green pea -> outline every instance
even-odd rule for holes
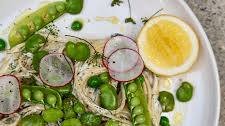
[[[65,120],[62,122],[62,126],[82,126],[82,125],[79,119],[73,118]]]
[[[169,112],[173,110],[175,105],[174,99],[173,95],[169,92],[165,91],[163,91],[159,93],[159,98],[158,99],[162,107],[162,111],[165,112]]]
[[[81,121],[83,125],[88,126],[99,126],[101,123],[101,117],[97,115],[93,114],[95,113],[89,112],[85,112],[87,113],[82,114],[80,120]]]
[[[37,15],[38,16],[36,16],[32,19],[36,29],[37,30],[41,29],[43,27],[44,21],[42,18],[43,17],[41,17]]]
[[[37,90],[33,92],[33,96],[34,100],[39,101],[39,102],[42,101],[43,103],[44,96],[43,92],[39,90]]]
[[[105,83],[109,83],[110,81],[110,77],[108,72],[104,72],[99,75],[99,76],[102,82]]]
[[[36,114],[32,114],[32,115],[25,116],[25,117],[21,119],[18,125],[19,126],[45,126],[45,123],[42,117],[42,116]]]
[[[140,105],[135,107],[134,107],[132,111],[132,116],[135,115],[133,116],[139,115],[144,113],[144,108]]]
[[[42,58],[48,54],[48,52],[46,51],[39,51],[35,53],[34,52],[32,63],[33,68],[37,71],[39,70],[39,65]]]
[[[55,105],[57,101],[57,100],[56,96],[52,94],[48,94],[46,100],[47,98],[47,103],[52,106],[55,107]]]
[[[100,103],[103,108],[110,110],[114,110],[118,108],[118,100],[116,90],[112,85],[108,84],[104,84],[100,86]]]
[[[73,108],[74,112],[76,112],[78,114],[83,114],[85,112],[85,108],[83,104],[78,101],[78,102],[75,103]]]
[[[89,46],[85,43],[80,42],[74,43],[69,41],[69,43],[68,41],[65,48],[66,54],[67,56],[73,60],[80,61],[86,61],[90,56],[90,50]]]
[[[56,6],[56,10],[59,12],[63,12],[66,8],[64,3],[58,3]]]
[[[83,7],[83,0],[66,0],[66,6],[67,12],[72,14],[76,14],[80,13]]]
[[[133,82],[129,84],[128,87],[128,91],[131,92],[135,92],[137,89],[137,85]]]
[[[166,117],[165,116],[161,116],[160,122],[160,126],[170,126],[169,121],[170,120]]]
[[[130,93],[129,92],[128,97],[129,102],[131,98],[132,99],[134,96],[135,98],[135,94],[134,93]]]
[[[54,6],[49,6],[48,9],[48,14],[52,15],[50,16],[55,16],[57,13],[56,7]]]
[[[87,84],[88,86],[94,88],[98,88],[101,84],[102,86],[102,82],[103,83],[98,75],[93,75],[95,76],[92,76],[88,79]]]
[[[135,97],[131,99],[130,102],[130,106],[133,107],[134,107],[140,104],[141,102],[139,98],[137,97]]]
[[[27,39],[25,45],[25,50],[29,52],[33,53],[37,52],[46,41],[46,39],[42,36],[39,34],[34,34],[34,35]]]
[[[119,122],[111,119],[107,121],[105,125],[106,126],[119,126]]]
[[[71,29],[75,31],[79,31],[83,28],[83,24],[79,21],[74,21],[71,26]]]
[[[176,93],[176,95],[177,99],[181,102],[186,102],[190,101],[193,95],[193,86],[188,82],[183,82],[179,88],[178,89]]]
[[[135,117],[135,121],[134,122],[138,124],[140,123],[144,123],[145,121],[146,120],[144,115],[138,115]]]
[[[22,95],[24,99],[30,101],[31,99],[31,91],[30,90],[25,88],[25,89],[22,90]]]
[[[27,37],[28,35],[29,37],[30,32],[29,27],[26,25],[22,25],[18,30],[18,31],[22,36],[25,40]]]
[[[76,117],[76,113],[74,111],[72,106],[71,105],[68,109],[64,109],[64,118],[67,119]]]
[[[50,108],[48,109],[47,109],[42,112],[42,116],[45,121],[49,123],[54,123],[58,121],[63,117],[63,113],[60,109]]]
[[[5,50],[6,46],[6,42],[2,39],[0,39],[0,51],[1,51]]]

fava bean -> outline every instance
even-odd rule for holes
[[[175,105],[174,99],[173,95],[169,92],[165,91],[161,91],[159,94],[159,98],[158,99],[161,105],[163,113],[164,112],[169,112],[173,110]]]
[[[119,122],[111,119],[107,121],[105,125],[106,126],[119,126]]]
[[[100,78],[103,83],[109,83],[110,81],[110,77],[108,72],[104,72],[100,74],[99,75]]]
[[[81,42],[74,43],[70,41],[66,43],[65,51],[67,56],[71,59],[77,61],[86,61],[90,56],[90,50],[89,46],[85,43]]]
[[[19,126],[45,126],[45,123],[42,117],[42,116],[35,114],[31,115],[29,115],[21,119],[18,125]]]
[[[82,126],[82,125],[79,119],[73,118],[65,120],[62,122],[62,126]]]
[[[179,88],[178,89],[176,93],[176,95],[177,99],[181,102],[186,102],[190,101],[193,95],[193,86],[188,82],[183,82]]]
[[[34,35],[30,37],[30,38],[26,40],[25,45],[25,50],[29,52],[33,53],[37,52],[46,41],[44,37],[39,34],[34,34]]]
[[[50,108],[48,109],[47,109],[42,112],[42,116],[45,121],[49,123],[54,123],[58,121],[63,117],[63,113],[60,109]]]
[[[101,117],[97,115],[93,114],[95,113],[89,112],[85,112],[87,113],[82,114],[80,119],[83,125],[88,126],[99,126],[101,123]]]
[[[72,14],[76,14],[80,13],[83,7],[83,0],[66,0],[66,8],[67,12]]]
[[[110,110],[114,110],[118,108],[118,100],[116,90],[112,85],[108,84],[104,84],[100,86],[100,103],[103,108]]]

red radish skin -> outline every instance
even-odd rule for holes
[[[135,79],[143,73],[144,67],[144,63],[140,55],[139,54],[139,59],[137,63],[134,68],[128,71],[124,72],[118,72],[112,71],[108,69],[109,74],[111,78],[117,81],[122,82],[127,82]],[[134,72],[133,78],[131,75],[131,77],[127,77],[126,76],[127,73],[127,76],[129,75],[129,72]],[[119,78],[119,76],[125,76],[124,78]]]
[[[108,64],[107,66],[107,60],[108,60],[107,58],[115,51],[119,49],[125,48],[129,48],[134,50],[138,52],[139,51],[136,43],[134,40],[126,36],[122,35],[118,35],[114,36],[107,40],[107,41],[104,46],[103,51],[104,56],[102,60],[105,67],[107,68]],[[121,46],[122,47],[116,47],[118,48],[112,47],[110,47],[110,42],[116,42],[111,40],[119,38],[126,40],[127,41],[121,41],[119,42]],[[121,44],[126,44],[124,45]],[[109,48],[114,48],[112,49]]]
[[[140,56],[137,51],[127,48],[123,48],[121,49],[115,50],[109,57],[107,61],[108,63],[108,67],[106,67],[112,71],[117,72],[126,72],[132,69],[138,62]],[[116,59],[116,57],[118,58],[119,56],[119,59]],[[124,66],[125,67],[120,67],[120,66]]]
[[[22,97],[21,93],[22,95],[21,89],[21,85],[19,79],[14,75],[6,74],[8,75],[1,75],[0,78],[5,77],[14,77],[12,78],[16,79],[18,86],[19,89],[17,90],[19,91],[18,94],[19,98],[17,106],[16,105],[15,109],[11,110],[13,111],[7,112],[1,112],[0,110],[0,114],[5,115],[13,114],[14,113],[20,108],[21,104],[22,100],[21,102],[22,98]],[[15,103],[14,101],[13,103]]]
[[[41,73],[43,72],[41,72],[41,68],[40,66],[39,72],[39,76],[43,83],[51,87],[60,87],[64,86],[72,81],[75,73],[75,68],[72,61],[67,57],[63,54],[61,53],[51,53],[53,54],[49,54],[42,58],[41,61],[40,65],[41,67],[41,63],[45,61],[43,61],[46,57],[53,56],[57,56],[58,55],[61,59],[62,55],[64,57],[66,61],[64,62],[66,62],[70,65],[71,73],[72,71],[72,76],[66,81],[62,83],[58,84],[51,84],[44,79]]]

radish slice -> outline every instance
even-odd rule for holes
[[[47,55],[41,59],[39,72],[41,80],[46,84],[50,86],[55,87],[63,86],[70,82],[72,79],[74,74],[72,62],[69,58],[62,54],[50,54],[48,55]]]
[[[133,68],[137,63],[139,59],[139,54],[135,51],[131,49],[123,48],[125,49],[121,49],[117,50],[110,55],[108,59],[108,69],[109,69],[116,72],[125,72]]]
[[[119,49],[126,48],[128,48],[134,50],[138,52],[138,48],[134,40],[128,37],[120,35],[118,35],[111,38],[111,39],[107,41],[104,47],[103,54],[104,52],[104,56],[103,63],[106,68],[107,66],[107,58],[115,51]]]
[[[20,84],[18,80],[15,76],[9,75],[4,75],[0,77],[0,113],[3,114],[9,114],[13,113],[20,107],[21,101]]]
[[[140,75],[142,74],[144,67],[144,63],[141,57],[139,55],[139,58],[137,64],[131,69],[125,72],[116,72],[111,70],[107,70],[109,71],[109,75],[112,76],[110,77],[117,81],[121,82],[125,82],[130,81],[135,79]]]

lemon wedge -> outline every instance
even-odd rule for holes
[[[197,36],[190,26],[186,23],[178,18],[174,16],[166,15],[159,15],[161,16],[154,17],[148,21],[142,29],[137,39],[140,54],[144,61],[146,67],[155,73],[160,75],[169,76],[176,75],[188,71],[196,60],[198,55],[199,47],[199,42]]]

